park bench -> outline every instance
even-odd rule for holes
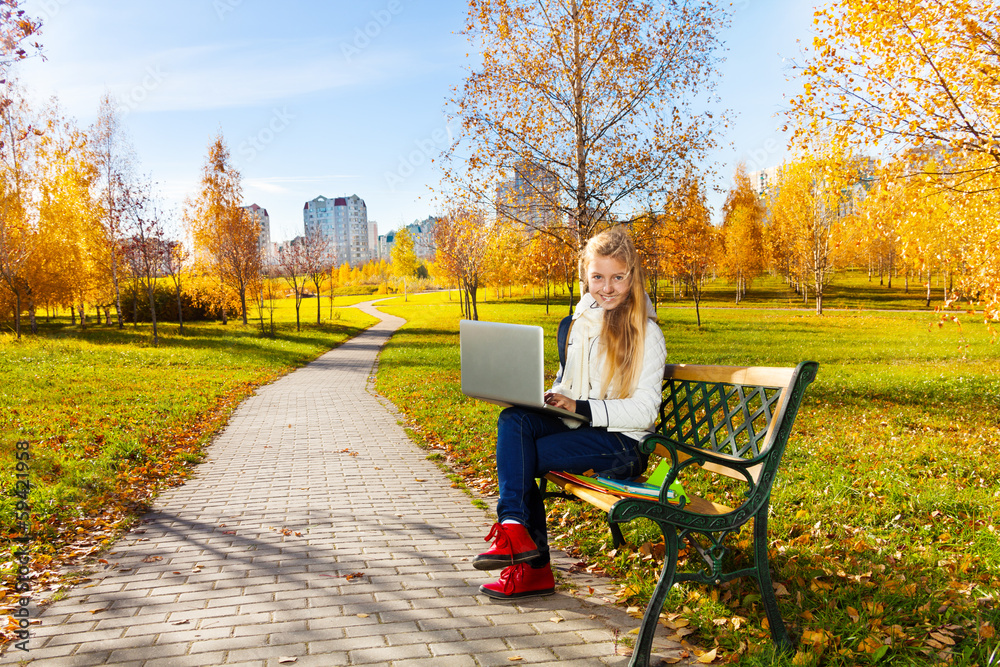
[[[768,563],[767,519],[772,486],[805,389],[815,379],[818,363],[806,361],[793,368],[666,365],[659,421],[655,432],[642,442],[643,453],[660,456],[660,464],[651,476],[663,478],[658,490],[652,484],[654,497],[634,497],[593,484],[587,477],[552,471],[540,483],[543,496],[581,499],[607,512],[616,547],[623,542],[620,526],[642,516],[655,522],[664,535],[664,565],[641,624],[630,666],[648,666],[653,638],[666,596],[675,582],[691,581],[715,586],[742,576],[751,577],[757,582],[774,643],[784,651],[792,646],[777,606]],[[733,569],[727,539],[753,518],[752,565]],[[692,494],[688,477],[697,477],[701,488],[737,487],[732,507]],[[683,542],[705,562],[697,571],[677,572],[678,552]],[[683,481],[686,498],[677,495],[675,481]],[[561,487],[561,491],[546,490],[547,481]]]

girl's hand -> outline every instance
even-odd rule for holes
[[[576,412],[576,401],[561,394],[548,392],[544,397],[545,403],[549,405],[567,410],[571,412]]]

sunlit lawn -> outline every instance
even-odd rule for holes
[[[15,442],[30,441],[30,463],[33,560],[38,571],[89,552],[111,537],[143,509],[160,486],[181,480],[202,456],[202,448],[236,405],[256,387],[300,366],[371,325],[376,320],[353,308],[335,309],[331,318],[327,300],[323,299],[323,324],[316,326],[315,298],[303,304],[303,331],[296,331],[292,301],[279,302],[274,312],[276,336],[261,336],[258,320],[246,326],[232,318],[227,326],[216,323],[185,323],[183,335],[175,322],[159,325],[159,347],[152,347],[150,325],[90,326],[83,332],[62,317],[43,325],[40,337],[0,335],[0,511],[4,553],[15,528]],[[0,562],[9,570],[8,558],[0,554]],[[348,304],[368,299],[344,299]]]
[[[901,277],[894,278],[889,288],[887,276],[880,285],[877,273],[869,281],[867,271],[847,270],[835,273],[824,291],[824,309],[841,310],[909,310],[932,311],[943,302],[943,287],[937,275],[932,281],[931,304],[927,306],[925,285],[911,280],[908,287]],[[808,289],[808,301],[789,287],[780,277],[765,275],[755,279],[739,306],[735,303],[734,285],[723,278],[708,279],[704,287],[701,307],[706,308],[784,308],[799,309],[809,312],[815,311],[814,292],[811,284]],[[659,287],[659,303],[667,307],[693,308],[693,301],[683,295],[678,286],[674,286],[668,281],[661,281]],[[514,298],[520,302],[544,303],[544,291],[536,289],[523,294],[519,287],[514,287]],[[556,285],[550,291],[554,309],[557,302],[564,310],[568,310],[568,292],[564,286]],[[497,296],[494,289],[480,291],[490,300]]]
[[[784,366],[808,359],[820,362],[819,379],[808,389],[773,495],[770,545],[783,616],[802,641],[794,664],[931,664],[937,661],[983,666],[998,641],[1000,577],[1000,468],[995,459],[1000,441],[1000,351],[983,325],[968,317],[962,325],[937,326],[934,313],[829,312],[821,318],[807,312],[748,309],[713,310],[702,314],[703,327],[696,327],[693,310],[666,307],[660,310],[670,362]],[[439,294],[389,300],[384,310],[408,319],[381,355],[377,387],[409,416],[416,436],[442,453],[468,485],[486,493],[496,492],[493,448],[497,407],[465,398],[459,389],[458,302]],[[717,593],[696,587],[676,589],[666,608],[698,631],[685,639],[746,664],[772,664],[769,637],[753,582],[742,582]],[[550,510],[550,531],[563,549],[618,578],[624,602],[644,606],[655,582],[658,534],[649,526],[632,526],[626,533],[634,547],[613,554],[603,514],[577,503],[556,502]],[[550,374],[555,372],[554,330],[568,302],[546,314],[544,304],[498,301],[492,295],[479,309],[480,319],[541,324],[546,328]],[[773,664],[792,664],[788,657]]]

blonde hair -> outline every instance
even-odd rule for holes
[[[581,253],[579,265],[581,280],[586,292],[590,291],[587,273],[591,262],[597,257],[613,258],[623,263],[627,268],[627,274],[631,281],[627,295],[622,304],[604,313],[601,336],[605,350],[604,370],[602,380],[602,395],[609,398],[626,398],[631,396],[637,386],[643,363],[645,335],[648,317],[644,285],[645,275],[632,240],[622,226],[617,226],[591,237]]]

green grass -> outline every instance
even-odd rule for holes
[[[987,665],[1000,623],[1000,468],[995,459],[1000,439],[1000,351],[986,327],[975,322],[939,327],[934,313],[830,311],[823,317],[801,312],[739,308],[703,313],[703,327],[696,326],[693,310],[667,307],[660,311],[670,362],[745,365],[792,365],[807,358],[821,363],[818,379],[807,392],[773,495],[770,547],[783,618],[801,641],[797,658],[772,656],[758,595],[752,582],[735,582],[720,591],[694,586],[676,587],[665,610],[681,616],[697,633],[686,638],[739,664],[908,665],[934,664]],[[470,487],[492,494],[496,488],[493,448],[498,407],[465,398],[459,390],[458,305],[440,294],[389,302],[386,311],[409,320],[383,350],[377,387],[408,415],[413,432],[448,461]],[[658,534],[651,525],[631,524],[625,535],[633,546],[612,552],[603,514],[580,503],[558,502],[549,508],[550,532],[558,546],[618,580],[623,603],[645,605],[659,570]],[[555,369],[554,331],[565,305],[546,315],[544,306],[518,297],[480,304],[480,319],[541,324],[547,329],[547,365],[551,376]],[[750,543],[742,533],[736,543]]]
[[[907,289],[902,278],[894,278],[889,288],[887,280],[881,286],[876,274],[870,282],[866,271],[844,270],[834,274],[831,283],[824,288],[824,310],[900,310],[933,311],[943,303],[943,287],[936,275],[932,281],[932,300],[928,307],[926,300],[926,286],[912,281]],[[808,290],[808,303],[779,277],[764,275],[754,280],[741,303],[735,304],[735,287],[723,278],[709,279],[704,287],[701,308],[711,310],[719,308],[774,308],[815,311],[814,293],[811,284]],[[669,281],[661,281],[659,288],[659,306],[669,308],[693,308],[693,300],[673,288]],[[568,312],[570,294],[562,285],[551,289],[551,304],[553,312]],[[544,291],[525,289],[514,286],[514,302],[544,304]],[[488,301],[497,300],[495,289],[482,289],[479,294]],[[579,294],[577,289],[574,298],[579,299]],[[709,315],[702,320],[713,318]]]
[[[165,484],[178,483],[202,457],[202,447],[243,397],[257,387],[309,361],[371,325],[375,320],[355,309],[336,309],[332,319],[325,307],[321,326],[306,317],[301,333],[296,331],[291,300],[277,303],[275,337],[261,336],[254,320],[246,327],[234,319],[226,326],[214,323],[185,323],[183,335],[173,322],[159,325],[159,346],[152,347],[150,325],[90,326],[83,332],[62,318],[43,324],[40,336],[0,336],[0,518],[4,553],[0,575],[8,575],[10,539],[17,536],[14,452],[18,441],[30,442],[30,495],[32,560],[36,570],[51,576],[51,567],[98,548],[119,533]]]

